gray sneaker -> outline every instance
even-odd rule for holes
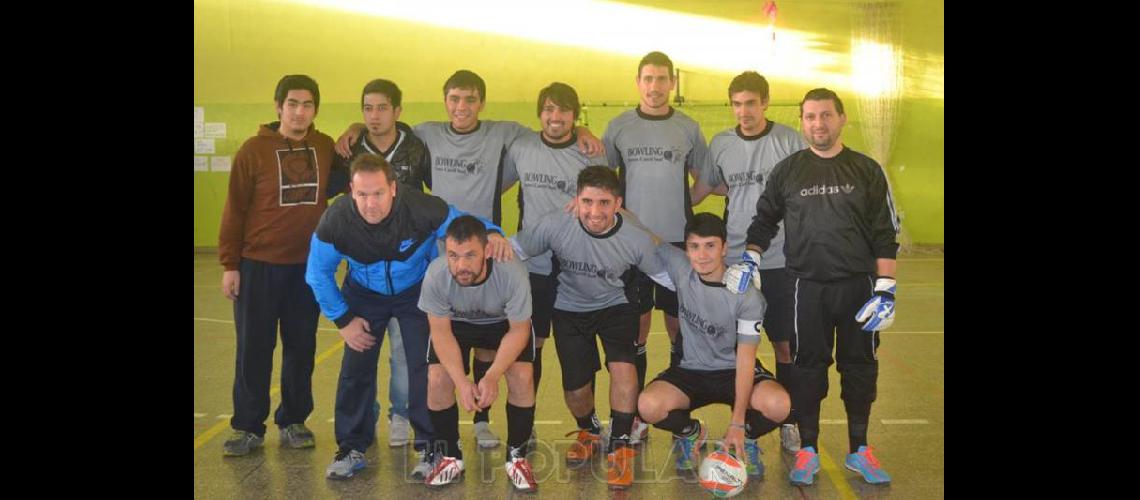
[[[500,445],[500,438],[490,430],[487,422],[478,422],[474,424],[475,436],[477,440],[477,444],[480,449],[486,449],[495,448]]]
[[[365,468],[367,464],[364,454],[358,451],[349,449],[340,449],[335,456],[333,461],[326,470],[326,477],[333,479],[343,479],[351,477],[357,472]]]
[[[782,449],[788,453],[794,454],[800,450],[801,444],[800,434],[797,426],[793,424],[786,424],[781,426],[780,432]]]
[[[412,479],[424,480],[434,467],[434,465],[432,457],[425,457],[425,452],[422,450],[417,452],[419,459],[413,470],[412,475]]]
[[[389,423],[389,447],[400,447],[408,444],[410,437],[410,424],[409,420],[397,414],[393,414]]]
[[[315,438],[311,430],[302,424],[291,424],[280,430],[281,436],[281,445],[291,448],[310,448],[315,446]]]
[[[252,448],[261,447],[263,444],[263,438],[247,431],[235,430],[233,435],[223,444],[223,456],[243,456],[248,454]]]

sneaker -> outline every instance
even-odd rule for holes
[[[417,463],[413,469],[411,476],[413,479],[422,480],[430,473],[434,465],[433,462],[433,457],[430,455],[425,455],[425,451],[421,450],[417,452],[418,459]]]
[[[288,425],[280,430],[281,436],[281,445],[291,448],[310,448],[315,446],[315,439],[312,431],[302,424],[298,423]]]
[[[607,455],[607,482],[610,489],[627,489],[632,485],[633,479],[633,463],[636,452],[632,447],[626,446],[619,446]]]
[[[333,479],[345,479],[354,476],[356,472],[360,471],[366,467],[367,461],[364,454],[356,450],[342,448],[337,451],[333,462],[326,468],[326,477]]]
[[[632,427],[631,436],[629,442],[630,445],[636,445],[648,440],[649,434],[649,425],[641,421],[639,417],[635,416]]]
[[[223,444],[223,456],[243,456],[249,453],[252,448],[260,447],[264,444],[262,437],[247,431],[235,430],[232,436]]]
[[[764,465],[761,459],[762,451],[756,439],[745,439],[744,445],[744,449],[748,462],[746,467],[747,475],[752,476],[762,476],[765,471]]]
[[[389,447],[399,447],[407,445],[410,439],[410,424],[409,420],[397,414],[393,414],[389,422]]]
[[[568,467],[574,468],[582,466],[589,462],[592,456],[600,450],[601,442],[601,438],[600,434],[591,433],[588,429],[580,429],[566,434],[567,437],[576,434],[576,441],[572,443],[566,454],[566,462]]]
[[[464,465],[462,460],[453,457],[437,456],[434,465],[432,469],[425,478],[424,483],[430,487],[438,487],[462,481],[464,470]]]
[[[532,469],[526,458],[522,457],[515,457],[513,452],[511,457],[505,465],[508,477],[514,487],[521,492],[533,492],[537,491],[537,483],[534,478]]]
[[[474,426],[475,430],[475,435],[477,442],[478,449],[489,449],[498,447],[500,444],[500,438],[490,430],[488,422],[476,422]]]
[[[848,454],[845,461],[845,465],[847,469],[860,473],[863,477],[865,481],[871,484],[886,484],[891,482],[890,477],[881,467],[877,458],[873,456],[871,447],[867,446],[860,446],[856,453]]]
[[[787,453],[794,454],[799,451],[801,442],[800,436],[798,428],[795,424],[785,424],[780,427],[781,445],[783,450]]]
[[[706,428],[698,422],[696,431],[688,436],[679,436],[676,444],[678,451],[676,462],[676,469],[679,471],[691,471],[697,468],[701,461],[701,455],[706,443]]]
[[[814,475],[820,471],[820,460],[813,447],[803,447],[797,452],[795,463],[790,472],[789,477],[791,484],[799,486],[805,486],[813,484],[814,480]]]

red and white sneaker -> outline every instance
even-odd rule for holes
[[[636,445],[647,441],[649,437],[649,425],[645,423],[637,416],[635,416],[632,427],[629,443],[631,445]]]
[[[537,483],[534,478],[532,469],[526,458],[513,458],[504,465],[509,479],[513,485],[518,491],[525,492],[533,492],[537,491]]]
[[[438,487],[462,481],[464,469],[463,460],[452,457],[437,456],[435,464],[431,471],[425,478],[424,483],[430,487]]]

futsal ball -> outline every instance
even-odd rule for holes
[[[717,497],[727,498],[739,494],[744,488],[747,482],[747,476],[746,469],[743,463],[731,454],[722,450],[718,450],[711,453],[701,462],[699,470],[699,482],[703,488]]]

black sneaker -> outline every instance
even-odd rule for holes
[[[253,449],[263,445],[263,439],[262,437],[247,431],[235,430],[234,434],[223,444],[223,456],[242,456],[246,455]]]

